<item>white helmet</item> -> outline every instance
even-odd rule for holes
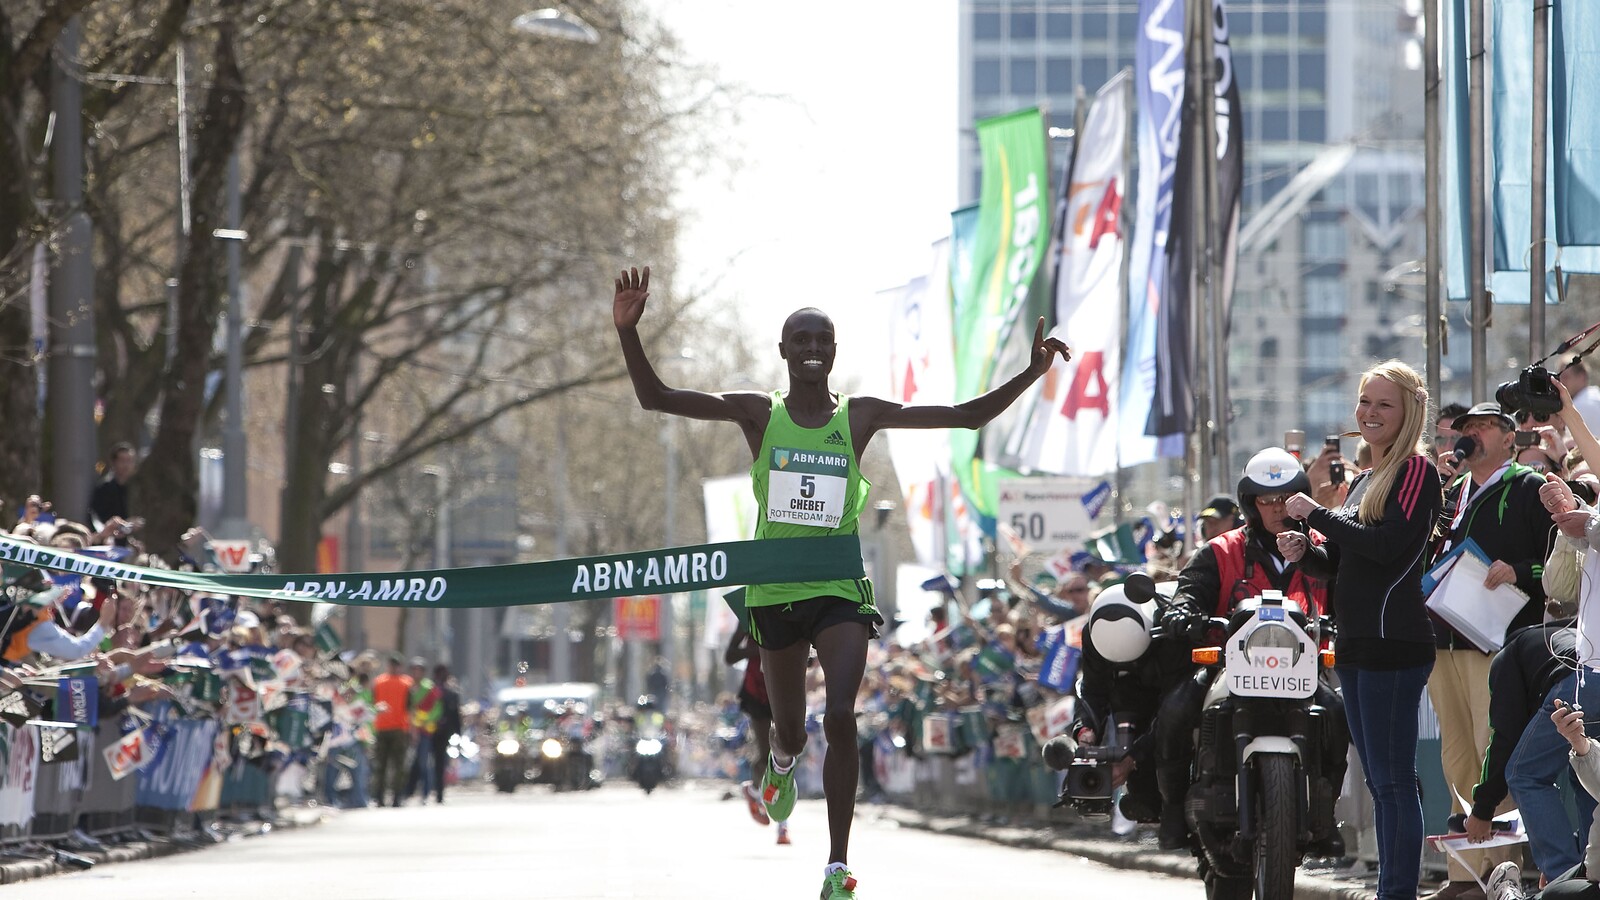
[[[1238,487],[1241,503],[1248,497],[1266,494],[1309,492],[1310,486],[1300,461],[1286,450],[1276,447],[1269,447],[1255,454],[1246,465]]]
[[[1115,584],[1103,590],[1091,606],[1083,638],[1103,658],[1114,663],[1130,663],[1140,658],[1150,646],[1155,610],[1155,602],[1140,604],[1128,599],[1123,584]]]

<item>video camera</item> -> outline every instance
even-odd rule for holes
[[[1532,365],[1522,370],[1515,381],[1502,382],[1496,389],[1495,400],[1506,412],[1525,411],[1542,420],[1561,411],[1562,402],[1552,373],[1541,365]]]
[[[1127,757],[1130,747],[1131,725],[1120,724],[1112,731],[1110,742],[1100,745],[1077,743],[1064,736],[1053,739],[1045,747],[1046,765],[1066,771],[1062,792],[1057,806],[1070,805],[1085,818],[1100,819],[1109,818],[1113,808],[1114,788],[1113,766]],[[1060,752],[1070,748],[1070,755]]]

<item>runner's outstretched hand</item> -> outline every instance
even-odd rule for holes
[[[1071,361],[1071,351],[1060,339],[1053,337],[1045,338],[1045,320],[1041,316],[1037,321],[1033,342],[1031,359],[1028,371],[1036,378],[1046,373],[1051,367],[1054,355],[1059,353],[1063,361]]]
[[[642,316],[648,295],[650,269],[647,265],[642,272],[636,267],[623,271],[615,281],[615,292],[613,304],[614,324],[618,329],[636,327]]]

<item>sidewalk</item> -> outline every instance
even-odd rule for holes
[[[100,852],[75,852],[74,855],[93,860],[96,868],[102,865],[152,859],[195,850],[202,850],[213,845],[197,841],[159,838],[153,841],[120,843]],[[0,885],[6,885],[66,872],[77,871],[75,867],[57,862],[46,847],[36,851],[42,857],[26,858],[0,857]],[[256,823],[242,831],[231,833],[227,840],[235,840],[250,836],[264,836],[274,830],[307,827],[319,824],[328,809],[320,807],[290,807],[279,810],[280,820],[275,823]]]
[[[1113,836],[1108,825],[1103,826],[1104,837],[1090,837],[1086,828],[1019,824],[990,824],[969,816],[934,816],[896,805],[858,806],[858,814],[875,815],[903,827],[956,836],[986,840],[1009,846],[1069,853],[1116,868],[1147,871],[1181,877],[1196,878],[1196,861],[1190,854],[1158,851],[1153,843],[1130,837],[1126,839]],[[1377,874],[1358,865],[1355,869],[1302,868],[1295,879],[1295,900],[1374,900]]]

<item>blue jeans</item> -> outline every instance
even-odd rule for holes
[[[1374,670],[1348,666],[1337,666],[1352,743],[1356,749],[1374,805],[1379,865],[1377,900],[1415,900],[1420,877],[1423,825],[1416,770],[1418,715],[1422,694],[1433,666],[1431,662],[1422,666],[1397,670]]]
[[[1539,870],[1551,879],[1583,861],[1583,851],[1597,802],[1577,782],[1568,765],[1569,743],[1557,732],[1550,718],[1557,698],[1573,704],[1575,692],[1583,708],[1600,710],[1600,673],[1587,672],[1580,690],[1576,673],[1569,674],[1551,688],[1525,728],[1507,764],[1505,777],[1528,833],[1530,851]],[[1574,790],[1579,820],[1575,828],[1568,816],[1559,783],[1565,775],[1569,790]]]

